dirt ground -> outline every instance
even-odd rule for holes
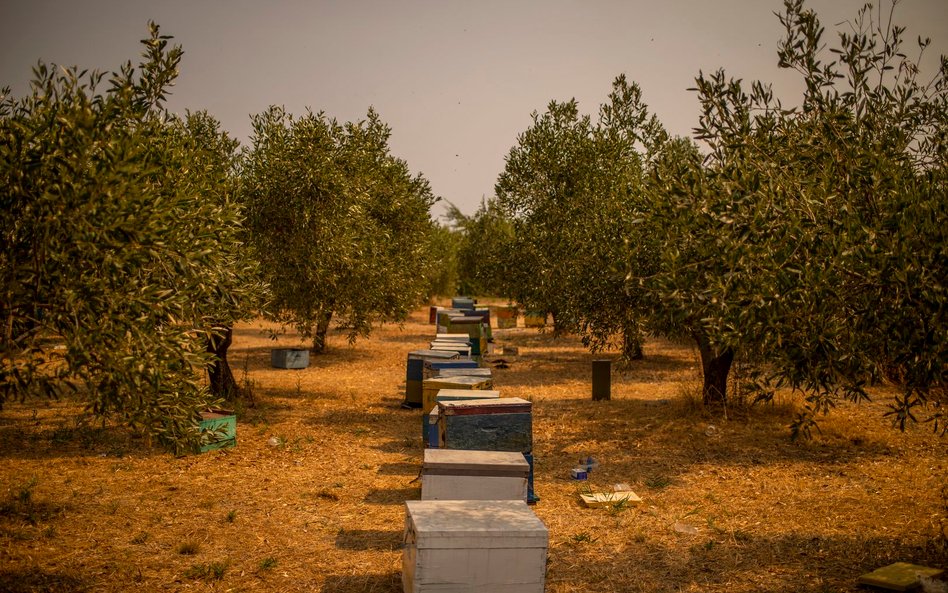
[[[420,411],[403,409],[406,352],[424,347],[435,333],[424,308],[402,326],[384,326],[352,347],[335,334],[326,353],[302,370],[270,369],[270,348],[300,345],[292,333],[271,341],[266,322],[247,323],[236,329],[230,360],[237,379],[252,390],[256,406],[238,409],[237,448],[178,458],[135,439],[120,427],[88,421],[75,403],[37,401],[9,405],[0,412],[0,591],[250,591],[399,592],[404,501],[420,498]],[[787,427],[798,404],[788,395],[774,405],[708,413],[694,403],[699,378],[695,352],[688,346],[654,339],[647,344],[646,359],[613,374],[612,401],[591,402],[591,359],[578,341],[521,328],[495,331],[496,344],[519,347],[518,356],[503,355],[510,368],[495,370],[495,386],[503,394],[533,401],[537,504],[533,509],[550,531],[546,592],[646,592],[855,591],[858,575],[899,560],[948,569],[948,439],[935,437],[927,424],[899,434],[881,417],[885,404],[843,405],[821,423],[822,432],[809,442],[791,442]],[[624,481],[644,500],[640,505],[587,509],[578,501],[580,492],[605,490]],[[601,463],[586,482],[571,481],[568,471],[588,455]]]

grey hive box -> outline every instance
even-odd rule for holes
[[[435,375],[435,377],[445,377],[468,376],[478,377],[493,378],[493,369],[484,367],[485,368],[445,368],[439,369]]]
[[[421,476],[422,484],[422,500],[527,500],[527,484],[530,466],[522,454],[513,452],[457,450],[441,449],[425,449]]]
[[[402,564],[402,580],[404,593],[540,593],[544,591],[546,561],[549,535],[548,530],[523,501],[472,501],[422,500],[407,501]]]
[[[271,366],[275,368],[294,369],[300,369],[307,368],[309,364],[309,353],[308,349],[296,348],[271,349]]]

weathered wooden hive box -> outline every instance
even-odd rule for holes
[[[487,332],[484,325],[483,317],[476,315],[469,316],[449,316],[448,324],[445,328],[447,334],[462,335],[467,335],[471,341],[472,349],[472,355],[476,356],[486,353],[487,345]]]
[[[441,309],[436,314],[436,331],[440,333],[444,333],[447,331],[447,327],[450,323],[450,317],[455,317],[464,316],[465,312],[458,309]]]
[[[307,368],[309,364],[309,353],[308,349],[298,348],[282,348],[271,350],[271,366],[275,368],[294,369],[300,369]]]
[[[499,391],[493,390],[472,390],[450,389],[441,389],[435,396],[436,403],[427,416],[427,438],[426,447],[433,447],[437,448],[439,445],[439,429],[438,425],[439,409],[436,404],[440,401],[457,401],[477,399],[496,399],[500,397]]]
[[[490,377],[470,376],[435,377],[422,380],[422,436],[423,442],[428,442],[428,415],[436,404],[436,397],[439,391],[445,389],[456,389],[472,391],[487,390],[493,388],[493,382]]]
[[[424,378],[424,366],[427,361],[439,360],[444,361],[459,359],[457,352],[437,350],[416,350],[408,353],[406,369],[406,383],[405,400],[402,405],[406,407],[418,408],[422,406],[422,382]]]
[[[454,368],[440,369],[437,373],[436,377],[442,378],[460,376],[471,376],[478,377],[493,378],[493,369],[477,367],[478,368]]]
[[[527,481],[530,467],[522,453],[509,452],[438,449],[425,449],[422,470],[422,500],[527,500]]]
[[[422,380],[423,390],[423,411],[426,415],[435,405],[437,393],[441,390],[449,389],[456,390],[488,390],[493,388],[493,381],[491,377],[464,375],[454,376],[442,377],[438,376]]]
[[[471,360],[456,359],[443,361],[435,360],[428,360],[424,361],[424,369],[423,374],[424,378],[430,378],[436,376],[438,372],[444,369],[475,369],[480,367],[477,361]]]
[[[437,403],[438,410],[438,448],[456,449],[510,451],[523,453],[530,466],[530,473],[528,477],[528,502],[533,503],[538,501],[533,488],[534,476],[534,459],[532,453],[532,402],[519,398],[498,398],[487,400],[447,401]]]
[[[465,297],[456,297],[452,299],[452,309],[463,310],[473,310],[475,307],[475,302],[473,298]]]
[[[438,402],[439,412],[439,444],[441,448],[457,449],[532,452],[532,403],[519,397],[475,400]]]
[[[407,593],[540,593],[544,591],[546,560],[549,536],[548,530],[524,502],[511,500],[477,501],[420,500],[407,501],[402,566],[403,590]]]
[[[492,339],[492,327],[491,319],[492,315],[489,307],[477,307],[474,311],[469,313],[469,316],[481,316],[484,337],[489,340]]]
[[[469,344],[456,341],[432,341],[428,347],[432,350],[454,352],[460,357],[468,358],[472,358],[472,351],[473,347]]]
[[[201,417],[200,426],[200,439],[199,452],[203,453],[212,450],[236,446],[236,417],[233,411],[220,409],[211,409],[200,413]]]

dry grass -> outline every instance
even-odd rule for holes
[[[262,322],[238,327],[230,360],[237,376],[253,387],[257,406],[240,411],[236,449],[180,458],[147,448],[120,428],[86,423],[71,402],[11,404],[0,413],[0,591],[400,591],[400,550],[404,500],[419,497],[420,423],[418,411],[401,410],[406,352],[424,346],[434,331],[422,310],[402,327],[386,326],[353,347],[334,335],[329,354],[312,358],[310,368],[298,371],[269,368],[270,342]],[[547,592],[706,591],[854,591],[857,575],[896,560],[945,567],[947,443],[921,428],[898,434],[881,419],[881,405],[845,406],[823,422],[821,435],[809,443],[790,443],[786,427],[797,404],[788,396],[774,406],[709,413],[694,402],[698,378],[693,350],[663,340],[648,343],[647,359],[614,376],[612,402],[590,402],[590,360],[577,341],[517,329],[495,332],[498,342],[520,347],[508,370],[496,370],[496,384],[504,395],[531,398],[535,407],[536,512],[550,529]],[[639,507],[583,508],[577,498],[583,488],[604,489],[625,481],[645,500]],[[589,454],[602,463],[586,484],[569,480],[569,469]],[[297,345],[290,334],[277,343]]]

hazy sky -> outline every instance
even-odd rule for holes
[[[780,0],[525,1],[509,0],[312,1],[181,0],[0,0],[0,86],[11,86],[15,96],[25,94],[36,61],[113,71],[129,58],[136,62],[149,18],[186,51],[169,105],[173,111],[208,109],[232,135],[246,143],[250,133],[250,115],[278,103],[294,114],[322,110],[341,120],[360,119],[371,104],[392,128],[391,151],[429,179],[435,193],[471,214],[484,196],[489,196],[517,135],[529,126],[531,111],[542,111],[550,100],[578,99],[581,110],[595,114],[616,75],[623,73],[641,85],[645,100],[673,134],[689,135],[698,119],[696,94],[687,91],[698,72],[725,68],[731,76],[775,82],[775,90],[787,103],[799,95],[799,80],[777,69],[776,45],[783,31],[773,13],[783,7]],[[906,26],[912,56],[917,35],[933,37],[925,72],[934,75],[938,54],[948,54],[948,0],[904,0],[896,8],[895,21]],[[863,0],[819,0],[806,3],[817,11],[828,33],[824,39],[835,42],[836,24],[854,18]],[[444,207],[436,205],[432,214],[441,215]]]

